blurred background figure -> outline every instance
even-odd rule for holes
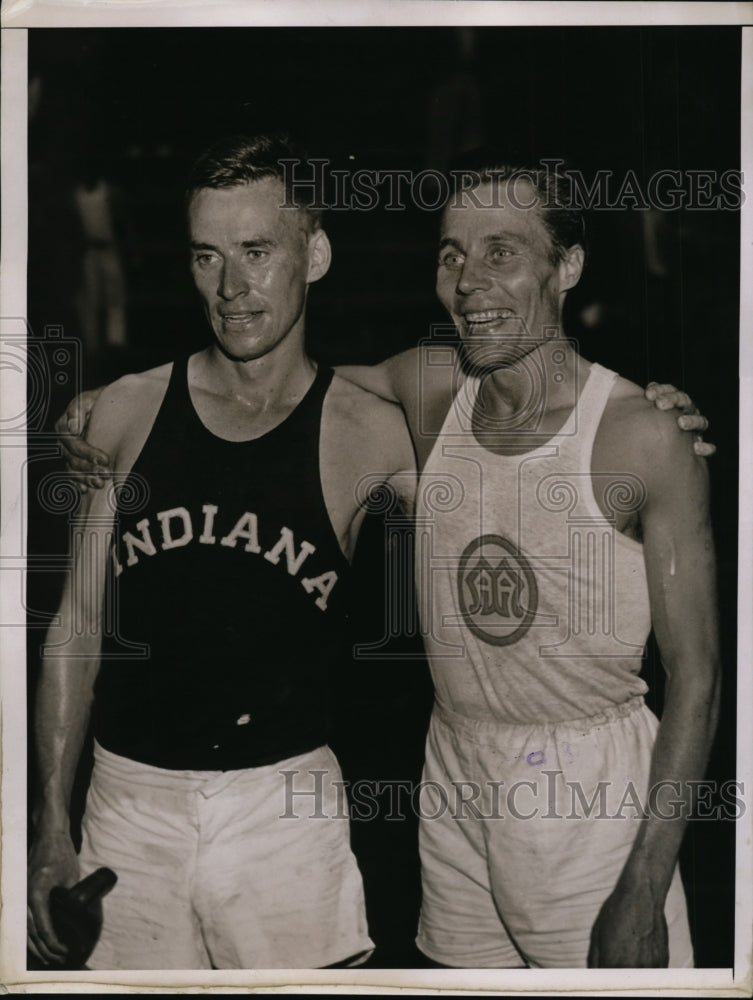
[[[124,216],[117,186],[108,180],[101,157],[95,154],[82,165],[73,192],[73,200],[85,242],[80,278],[76,299],[81,334],[88,359],[95,362],[102,349],[109,351],[127,348],[126,295],[125,271],[121,249],[124,227]]]
[[[27,315],[32,337],[42,338],[48,326],[60,327],[67,337],[75,337],[78,332],[75,298],[83,251],[83,236],[72,196],[74,171],[72,158],[76,143],[69,123],[59,106],[54,83],[40,72],[31,71],[29,83],[28,217]]]
[[[427,112],[428,139],[427,148],[427,163],[430,168],[446,170],[458,156],[483,146],[487,140],[484,107],[484,91],[476,68],[478,28],[460,27],[452,30],[455,47],[455,65],[446,76],[442,77],[431,91]]]

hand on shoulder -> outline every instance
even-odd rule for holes
[[[674,410],[662,411],[646,399],[641,389],[624,379],[619,378],[605,411],[598,435],[598,447],[602,454],[609,455],[614,467],[639,476],[647,486],[649,497],[658,490],[674,489],[682,481],[688,489],[700,488],[707,478],[706,460],[695,452],[693,436],[679,428]]]

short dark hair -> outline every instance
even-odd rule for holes
[[[290,138],[286,132],[257,135],[235,134],[220,139],[207,148],[195,161],[189,173],[186,194],[186,204],[201,189],[217,189],[233,187],[271,177],[279,179],[285,187],[287,203],[293,204],[305,212],[313,229],[320,228],[322,215],[322,198],[316,182],[318,171],[306,169],[307,156]],[[314,178],[311,183],[296,186],[294,201],[292,195],[293,165],[283,163],[291,160],[303,163],[306,176]]]
[[[550,260],[554,264],[559,263],[571,247],[579,244],[587,253],[587,236],[585,216],[581,207],[573,200],[570,179],[566,171],[555,169],[551,163],[528,165],[502,162],[456,172],[457,191],[472,190],[484,184],[495,184],[503,182],[509,185],[519,180],[527,181],[538,195],[537,205],[543,223],[551,238]]]

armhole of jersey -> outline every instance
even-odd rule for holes
[[[332,515],[327,504],[322,474],[322,451],[325,419],[324,413],[328,398],[338,374],[332,369],[324,369],[331,371],[331,376],[323,393],[319,411],[319,429],[317,438],[316,459],[316,481],[322,509],[326,518],[334,543],[348,569],[352,567],[352,562],[344,551],[340,543],[336,528],[332,520]],[[315,378],[319,378],[323,366],[319,365]],[[354,519],[359,516],[359,511],[355,512]]]
[[[631,538],[616,528],[602,510],[596,498],[593,483],[593,457],[596,438],[606,410],[617,385],[617,373],[605,369],[598,365],[594,365],[602,379],[611,375],[608,394],[604,402],[598,422],[590,429],[591,437],[590,441],[583,450],[582,454],[585,467],[584,471],[588,473],[584,478],[588,492],[584,498],[593,515],[599,518],[602,524],[614,526],[614,537],[617,544],[624,544],[630,549],[637,552],[643,552],[643,543]]]
[[[122,477],[127,478],[132,472],[143,455],[162,413],[166,406],[167,401],[170,394],[170,390],[176,368],[176,361],[170,364],[170,370],[167,378],[167,382],[163,396],[156,410],[152,421],[146,432],[142,442],[130,465],[127,469],[117,468],[115,470],[116,474]]]

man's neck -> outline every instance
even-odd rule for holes
[[[263,399],[267,406],[284,405],[286,401],[300,399],[310,387],[316,372],[316,365],[306,353],[302,344],[287,345],[281,344],[279,348],[262,357],[245,361],[237,360],[229,357],[213,344],[194,358],[193,375],[198,385],[210,391],[256,406]]]
[[[576,403],[582,384],[582,378],[589,366],[573,349],[563,336],[548,341],[526,355],[512,366],[495,369],[484,378],[482,386],[484,405],[492,415],[508,417],[526,413],[534,421],[539,420],[548,412],[572,407]]]

